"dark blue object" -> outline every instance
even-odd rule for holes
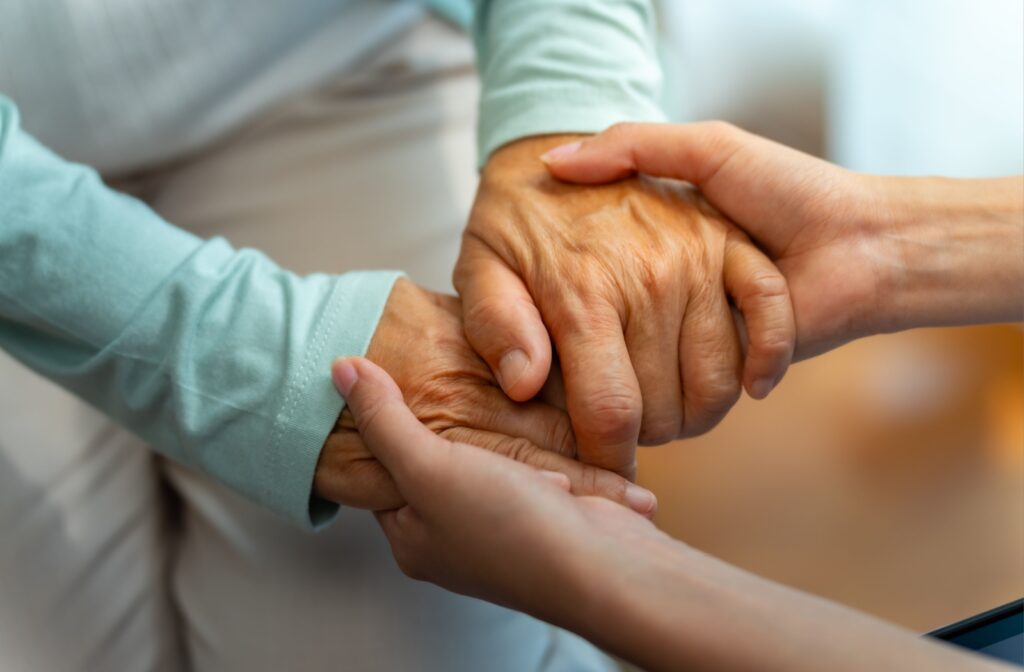
[[[1024,599],[1020,599],[929,633],[928,636],[944,640],[956,645],[1015,664],[1024,666]]]

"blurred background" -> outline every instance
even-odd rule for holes
[[[700,438],[641,452],[641,481],[660,496],[659,526],[690,544],[757,573],[845,603],[923,632],[1024,595],[1024,338],[1018,325],[926,330],[867,339],[796,367],[767,401],[744,400],[716,430]],[[662,2],[668,106],[677,120],[720,118],[854,169],[887,174],[939,174],[968,177],[1024,173],[1024,3],[1015,0],[666,0]]]

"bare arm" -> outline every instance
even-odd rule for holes
[[[997,670],[999,665],[821,599],[782,586],[737,569],[670,538],[643,517],[607,499],[571,496],[566,475],[539,471],[478,448],[445,440],[423,427],[405,405],[397,387],[382,370],[364,359],[351,359],[335,363],[334,381],[348,402],[367,447],[392,475],[407,505],[377,514],[401,569],[411,577],[514,608],[576,632],[611,651],[652,670],[876,671],[893,670]]]

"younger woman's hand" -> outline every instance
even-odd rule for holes
[[[430,581],[450,590],[525,611],[549,621],[585,629],[578,619],[587,614],[582,606],[615,565],[628,572],[627,552],[632,557],[654,542],[669,539],[646,518],[606,498],[573,496],[569,492],[570,480],[563,474],[534,468],[472,445],[447,440],[426,428],[407,407],[395,382],[380,368],[363,358],[336,361],[332,371],[335,384],[344,396],[369,451],[390,474],[405,504],[393,510],[376,513],[401,569],[412,578]]]
[[[541,471],[475,447],[446,440],[425,428],[403,403],[399,389],[380,368],[361,358],[335,362],[334,383],[346,398],[368,448],[391,474],[407,504],[377,515],[401,569],[411,577],[520,610],[574,632],[652,672],[681,670],[748,670],[809,672],[824,669],[846,672],[907,669],[996,671],[1002,667],[832,603],[771,583],[690,548],[657,530],[650,521],[607,499],[570,496],[565,475]]]
[[[588,139],[550,151],[544,158],[550,172],[560,180],[587,185],[613,182],[639,173],[687,181],[699,187],[707,200],[739,226],[767,252],[787,280],[797,326],[797,358],[804,358],[829,350],[851,339],[886,328],[877,324],[879,295],[889,289],[887,282],[893,275],[891,267],[902,263],[887,226],[876,181],[721,122],[685,124],[620,124]]]

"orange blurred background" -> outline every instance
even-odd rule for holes
[[[1024,595],[1024,335],[1018,325],[924,330],[863,340],[792,368],[780,387],[763,403],[744,399],[717,429],[701,438],[641,451],[640,480],[660,496],[659,525],[675,537],[755,572],[925,632]],[[973,3],[968,0],[769,0],[661,1],[669,111],[676,120],[720,118],[853,169],[882,174],[940,174],[967,178],[1024,173],[1024,38],[1020,2]]]
[[[761,403],[745,397],[719,427],[704,437],[641,451],[640,481],[659,495],[658,526],[687,543],[761,575],[839,601],[923,632],[1024,595],[1024,336],[1018,326],[921,330],[867,339],[793,367],[778,389]]]

